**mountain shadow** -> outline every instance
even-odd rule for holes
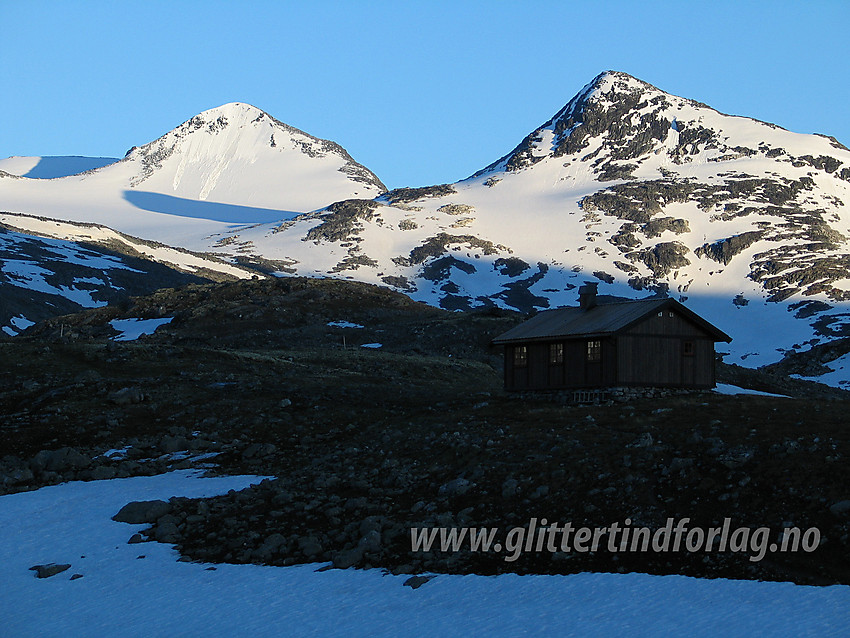
[[[137,208],[153,212],[200,219],[205,219],[227,223],[264,223],[280,221],[292,218],[300,213],[296,212],[203,201],[186,199],[153,192],[130,190],[124,190],[124,199]]]
[[[22,177],[41,179],[50,179],[69,176],[110,165],[119,160],[115,158],[72,156],[49,156],[40,158],[38,163]]]

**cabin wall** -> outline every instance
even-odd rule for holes
[[[618,337],[618,384],[630,386],[681,387],[708,388],[715,386],[715,355],[713,337],[700,327],[674,311],[665,310],[647,318]],[[691,352],[686,352],[686,342],[691,344]]]
[[[617,350],[614,339],[601,339],[601,360],[597,362],[587,362],[587,339],[563,340],[525,344],[527,355],[526,366],[516,366],[514,362],[514,345],[505,346],[505,388],[509,390],[550,390],[612,386],[616,382]],[[550,363],[550,345],[554,343],[563,343],[563,361],[559,363]]]

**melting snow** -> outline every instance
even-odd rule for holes
[[[170,323],[174,317],[167,318],[147,319],[136,318],[126,319],[117,319],[110,321],[110,325],[121,334],[113,338],[114,341],[130,341],[138,339],[141,335],[151,335],[161,326]]]
[[[784,398],[791,398],[789,396],[744,388],[729,384],[724,384],[718,383],[714,391],[720,394],[729,395],[753,395],[773,397]]]
[[[326,324],[331,327],[348,328],[364,328],[364,326],[359,324],[346,321],[333,321]]]
[[[22,315],[19,315],[11,318],[10,321],[11,325],[17,329],[22,331],[35,324]]]

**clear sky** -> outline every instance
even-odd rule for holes
[[[56,155],[123,156],[129,147],[149,142],[203,110],[233,101],[248,102],[311,134],[338,142],[392,188],[461,180],[511,150],[528,133],[550,117],[598,73],[610,69],[624,71],[669,92],[702,101],[724,112],[770,121],[796,132],[830,134],[850,146],[850,1],[748,1],[610,2],[592,0],[551,2],[378,1],[336,2],[129,0],[0,1],[0,155]]]

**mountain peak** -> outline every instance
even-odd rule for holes
[[[232,102],[203,111],[154,141],[130,151],[123,162],[139,163],[140,169],[129,184],[134,189],[146,181],[190,199],[227,201],[226,189],[219,186],[243,183],[246,187],[257,167],[263,165],[278,175],[276,181],[289,174],[297,184],[302,180],[314,181],[317,175],[324,174],[309,195],[305,189],[298,189],[306,196],[291,200],[291,210],[300,211],[311,210],[334,200],[354,196],[377,195],[387,189],[375,174],[354,160],[343,147],[332,141],[318,138],[278,120],[255,106],[240,102]],[[262,190],[269,190],[261,174],[251,192],[254,202],[263,199]],[[190,179],[188,167],[194,167],[195,179]],[[330,193],[331,200],[320,200]]]
[[[722,114],[702,103],[670,94],[624,72],[608,70],[598,75],[549,120],[531,133],[509,153],[473,176],[500,171],[515,172],[529,167],[545,159],[576,155],[580,162],[593,160],[591,172],[601,181],[632,177],[631,171],[647,160],[651,164],[680,163],[691,160],[685,156],[708,152],[704,160],[715,161],[720,157],[726,157],[741,145],[731,146],[724,141],[743,134],[742,139],[758,145],[769,133],[767,129],[777,130],[781,127],[748,118],[739,118]]]

